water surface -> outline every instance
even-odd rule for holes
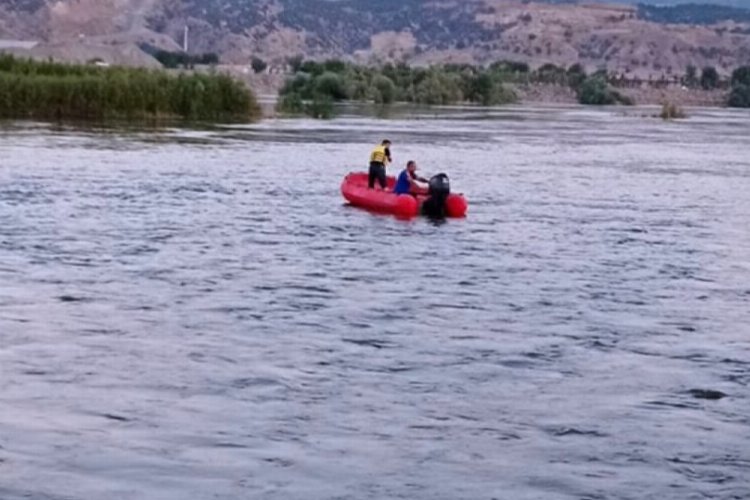
[[[2,500],[203,499],[743,499],[750,498],[750,186],[750,113],[695,109],[688,120],[669,124],[640,116],[649,112],[566,108],[507,109],[500,111],[453,108],[428,112],[402,111],[388,121],[349,114],[330,122],[271,120],[255,126],[148,130],[90,129],[6,122],[0,136],[0,493]],[[470,217],[441,224],[373,215],[344,205],[337,188],[346,172],[362,169],[371,147],[384,136],[393,140],[396,164],[415,158],[425,174],[445,171],[470,201]]]

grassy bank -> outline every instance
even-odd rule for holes
[[[175,77],[164,71],[116,67],[108,68],[84,65],[74,65],[18,59],[10,56],[0,56],[0,118],[70,119],[166,119],[250,121],[260,117],[260,109],[252,92],[241,83],[228,76],[216,74],[181,74]]]

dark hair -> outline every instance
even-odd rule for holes
[[[411,166],[412,165],[416,165],[415,161],[413,160],[409,160],[407,163],[407,168]]]
[[[391,144],[391,141],[387,139],[385,139],[382,141],[382,145]]]

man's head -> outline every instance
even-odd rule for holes
[[[411,173],[415,173],[417,169],[417,165],[415,161],[411,160],[407,162],[407,170]]]
[[[385,139],[382,141],[382,145],[388,147],[392,146],[391,145],[391,141],[387,139]]]

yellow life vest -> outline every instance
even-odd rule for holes
[[[383,145],[378,145],[373,151],[370,157],[370,161],[373,162],[381,163],[384,165],[388,165],[388,158],[386,152],[386,147]]]

